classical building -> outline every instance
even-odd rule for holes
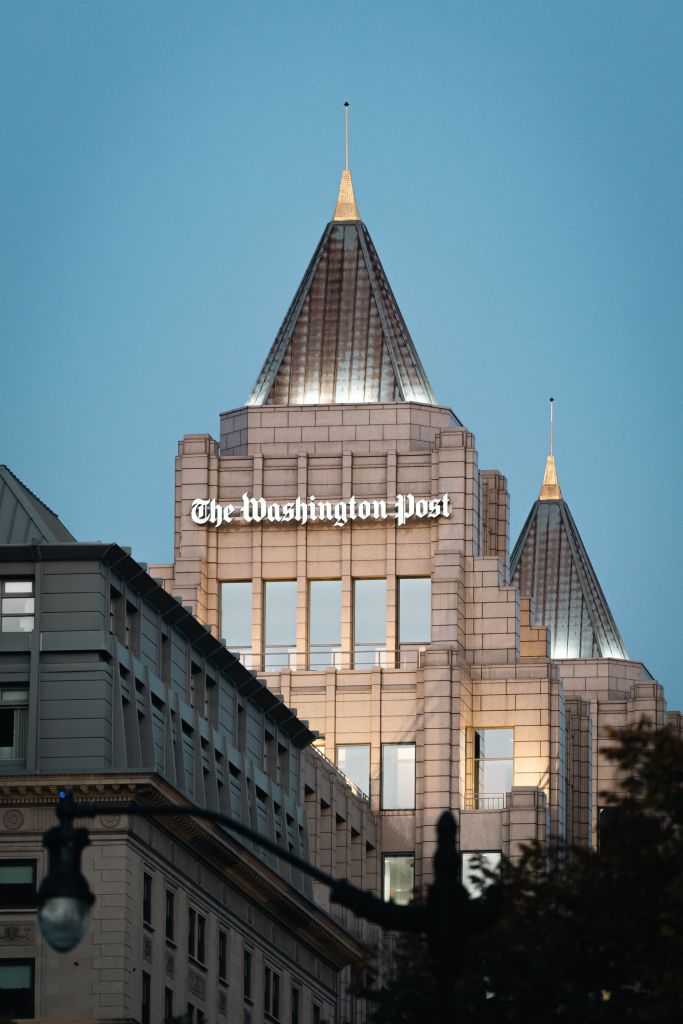
[[[70,955],[50,950],[36,929],[36,887],[47,870],[42,835],[55,824],[56,792],[66,785],[77,798],[116,803],[133,799],[157,805],[193,802],[225,813],[328,872],[370,889],[378,888],[377,823],[365,797],[310,745],[313,736],[306,724],[246,668],[124,549],[114,544],[79,544],[50,510],[5,467],[0,467],[0,1017],[156,1024],[187,1013],[188,1023],[267,1020],[320,1024],[362,1015],[341,984],[341,970],[365,961],[370,930],[330,904],[327,890],[280,859],[212,824],[187,818],[141,819],[113,810],[90,823],[91,844],[84,852],[84,871],[97,898],[87,935]]]
[[[153,570],[243,661],[266,679],[270,690],[301,710],[320,735],[318,744],[368,796],[381,821],[384,894],[402,900],[429,882],[436,818],[445,807],[458,811],[465,870],[472,851],[515,856],[521,842],[554,836],[581,843],[594,841],[601,790],[615,782],[600,752],[610,727],[647,716],[661,725],[667,716],[662,690],[640,662],[629,659],[559,485],[551,452],[542,489],[510,561],[508,484],[499,471],[480,469],[473,435],[448,406],[438,404],[356,202],[349,169],[343,172],[338,201],[244,407],[221,414],[219,439],[189,434],[180,442],[176,470],[174,563]]]

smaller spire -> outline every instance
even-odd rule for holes
[[[542,501],[549,500],[562,500],[562,496],[558,481],[553,451],[553,412],[554,398],[550,397],[549,454],[547,458],[543,482],[538,499]]]
[[[349,168],[349,103],[345,101],[345,168],[342,173],[338,198],[333,217],[333,221],[360,221],[361,219],[355,199],[351,174]]]

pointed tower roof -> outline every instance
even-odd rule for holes
[[[318,404],[410,401],[436,404],[436,400],[369,233],[360,218],[348,164],[348,137],[347,133],[347,165],[342,173],[339,194],[332,221],[327,225],[249,397],[248,405]]]
[[[54,543],[73,542],[75,539],[55,514],[4,465],[0,465],[0,544]]]
[[[538,500],[534,504],[513,550],[510,566],[511,581],[523,596],[530,596],[534,603],[534,622],[551,628],[551,657],[556,658],[628,658],[627,652],[576,525],[560,490],[552,450],[552,402],[551,398],[551,452],[547,460],[543,483]]]

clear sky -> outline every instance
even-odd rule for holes
[[[683,3],[671,2],[516,0],[245,3],[159,0],[6,0],[0,7],[0,459],[45,500],[80,539],[116,540],[148,563],[172,559],[173,458],[183,433],[217,433],[219,412],[244,403],[331,210],[343,162],[343,100],[351,102],[351,160],[356,196],[440,403],[450,405],[476,436],[481,466],[505,472],[512,496],[511,534],[513,543],[540,487],[547,447],[547,397],[556,396],[555,452],[561,484],[631,656],[643,660],[666,687],[671,706],[683,707],[680,664],[681,338],[683,323]]]

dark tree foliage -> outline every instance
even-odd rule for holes
[[[683,1019],[683,740],[670,729],[655,731],[644,723],[612,735],[613,745],[605,754],[620,767],[622,791],[619,797],[607,796],[600,851],[578,848],[529,846],[517,864],[505,864],[498,894],[502,908],[496,922],[469,937],[453,970],[457,980],[458,1024],[532,1024],[557,1020],[585,1024],[662,1024]],[[395,974],[385,990],[375,994],[372,1021],[378,1024],[438,1021],[428,951],[423,940],[400,939]]]

